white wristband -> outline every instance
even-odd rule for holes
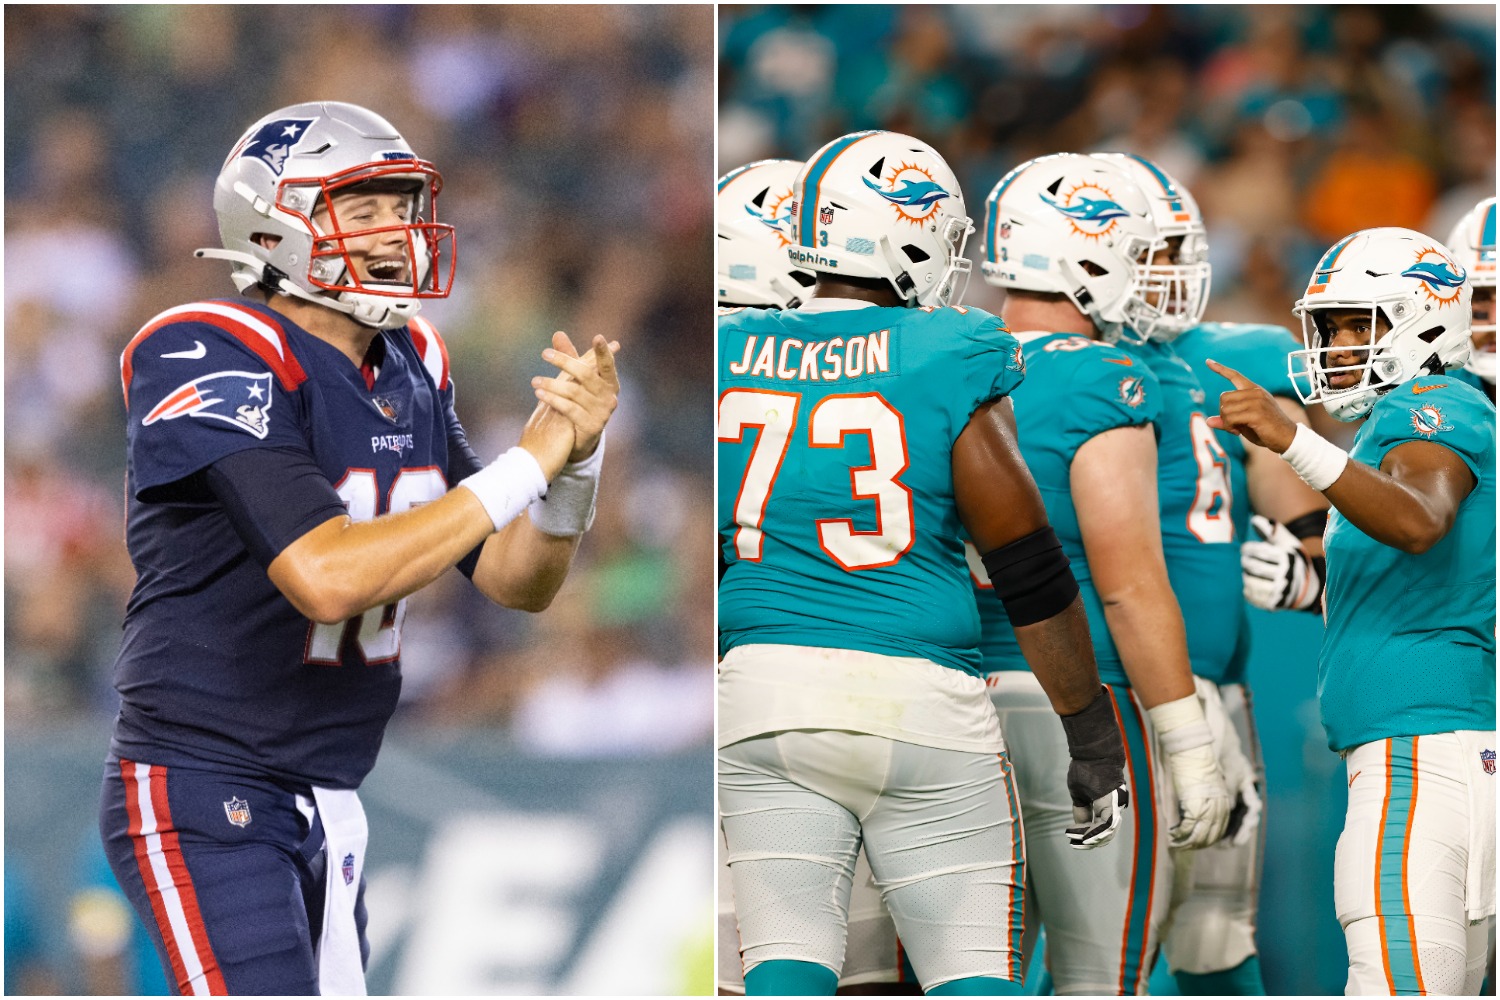
[[[467,488],[477,496],[491,518],[495,531],[501,530],[547,490],[547,484],[544,473],[536,459],[525,449],[518,446],[511,448],[484,468],[461,481],[457,486]]]
[[[1163,751],[1170,754],[1211,744],[1213,738],[1197,694],[1159,705],[1147,710],[1157,734]]]
[[[530,504],[529,515],[534,527],[546,534],[559,537],[569,537],[583,534],[590,528],[594,520],[598,483],[605,447],[605,439],[602,433],[594,454],[579,462],[565,465],[548,487],[543,497]]]
[[[1327,489],[1342,475],[1350,456],[1344,450],[1322,437],[1305,424],[1298,424],[1293,441],[1282,456],[1301,479],[1319,493]]]

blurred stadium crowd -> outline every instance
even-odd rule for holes
[[[801,158],[835,136],[859,129],[884,128],[916,135],[940,151],[962,181],[970,214],[978,220],[988,190],[1013,166],[1039,154],[1122,150],[1154,159],[1195,193],[1207,221],[1214,274],[1207,319],[1291,324],[1290,308],[1319,254],[1344,234],[1373,225],[1405,226],[1444,238],[1462,214],[1495,190],[1495,14],[1492,6],[1366,5],[1014,5],[774,7],[729,5],[720,8],[720,173],[770,155]],[[993,309],[995,292],[975,278],[965,301]]]
[[[709,280],[709,198],[701,193],[712,145],[710,8],[396,6],[312,7],[53,7],[8,10],[5,41],[6,724],[21,727],[72,714],[112,712],[109,671],[133,574],[122,543],[123,416],[117,356],[132,333],[160,310],[198,298],[233,296],[224,264],[193,261],[193,248],[218,245],[211,186],[222,159],[247,125],[273,108],[310,99],[352,100],[388,117],[445,175],[440,214],[458,227],[459,269],[453,297],[423,307],[451,347],[460,415],[481,456],[507,448],[534,403],[528,384],[553,329],[620,339],[627,386],[612,434],[598,521],[556,606],[541,618],[493,609],[455,574],[413,599],[404,651],[407,708],[396,723],[505,725],[522,745],[558,755],[651,752],[706,741],[711,728],[712,532],[709,526],[710,345],[702,333]]]

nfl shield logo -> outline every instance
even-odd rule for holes
[[[999,239],[1006,239],[1010,238],[1011,232],[1011,225],[1008,221],[1000,225],[999,230]]]
[[[1486,774],[1494,775],[1496,772],[1496,752],[1493,750],[1481,750],[1480,755],[1481,763]]]
[[[343,878],[347,886],[353,883],[354,876],[355,859],[353,853],[347,853],[343,859],[341,867]]]
[[[826,225],[832,224],[834,217],[834,209],[826,206],[820,209],[819,217],[821,224]]]
[[[248,802],[236,797],[223,803],[228,820],[232,824],[242,828],[247,826],[251,821],[251,815]]]

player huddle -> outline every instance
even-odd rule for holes
[[[1058,995],[1142,994],[1160,951],[1183,993],[1264,994],[1255,946],[1262,770],[1249,704],[1247,605],[1325,613],[1317,692],[1330,746],[1348,760],[1351,800],[1336,862],[1335,899],[1350,951],[1350,993],[1478,992],[1494,913],[1494,198],[1480,203],[1444,244],[1409,229],[1364,229],[1329,248],[1296,303],[1302,346],[1283,327],[1202,322],[1210,291],[1206,228],[1192,195],[1158,166],[1137,156],[1056,154],[1024,162],[996,182],[982,210],[981,277],[1007,294],[999,318],[962,304],[971,223],[957,179],[937,151],[911,136],[875,131],[837,138],[803,162],[762,160],[718,181],[720,595],[719,788],[727,867],[721,893],[721,988],[754,994],[833,993],[837,986],[911,980],[932,994],[1019,994],[1038,929],[1046,929],[1046,973]],[[1364,419],[1349,453],[1315,433],[1303,406],[1315,402],[1341,421]]]

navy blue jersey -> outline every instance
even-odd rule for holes
[[[139,578],[129,603],[113,680],[122,700],[111,749],[117,757],[166,765],[197,765],[335,788],[356,788],[372,766],[400,690],[400,636],[405,601],[375,609],[342,624],[320,625],[302,616],[269,579],[266,565],[296,536],[346,511],[357,522],[434,500],[473,463],[455,414],[445,348],[434,329],[423,321],[378,335],[384,351],[373,387],[344,354],[263,304],[223,300],[176,307],[157,316],[132,339],[120,360],[127,407],[128,545]],[[247,448],[308,454],[329,484],[326,506],[308,511],[275,547],[242,538],[224,504],[204,484],[208,467]]]

